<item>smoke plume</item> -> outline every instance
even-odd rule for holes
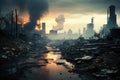
[[[52,29],[57,31],[58,30],[62,30],[63,29],[65,20],[64,15],[60,15],[54,20],[57,22],[57,26],[56,26]]]
[[[28,30],[29,29],[34,29],[34,25],[36,24],[36,20],[41,17],[42,17],[43,14],[47,11],[48,11],[48,1],[46,0],[0,0],[0,13],[3,14],[10,12],[11,10],[16,9],[19,11],[19,12],[18,16],[19,15],[27,11],[28,11],[28,12],[30,16],[30,20],[31,22],[26,26]]]

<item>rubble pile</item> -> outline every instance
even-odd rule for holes
[[[31,48],[30,45],[26,44],[25,41],[19,40],[21,39],[17,39],[13,41],[9,41],[2,43],[0,43],[0,64],[4,64],[6,61],[10,61],[9,60],[19,56],[19,55],[23,55],[28,52]]]
[[[28,52],[29,51],[31,50],[31,46],[25,41],[24,41],[21,39],[16,38],[12,38],[6,35],[2,34],[0,34],[0,78],[4,80],[4,77],[6,80],[6,76],[8,76],[12,77],[11,75],[16,73],[17,69],[17,62],[21,57],[25,56]]]
[[[63,44],[59,46],[61,51],[62,51],[63,54],[62,54],[65,59],[75,65],[75,67],[71,70],[69,71],[72,72],[79,73],[81,75],[83,72],[90,75],[95,78],[97,79],[95,80],[120,80],[120,44],[113,40],[114,41],[103,41],[95,40],[97,41],[85,40],[77,40],[71,43],[63,43]]]

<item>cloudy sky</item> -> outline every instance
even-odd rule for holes
[[[94,17],[94,23],[95,25],[94,30],[98,32],[100,28],[104,24],[106,24],[107,20],[107,15],[106,15],[108,7],[111,5],[115,5],[116,6],[117,22],[120,27],[120,0],[48,0],[49,6],[49,8],[48,12],[42,20],[44,21],[42,22],[46,22],[47,26],[47,32],[48,34],[50,29],[51,30],[53,26],[55,26],[56,25],[55,18],[60,15],[63,14],[65,17],[65,25],[63,30],[59,31],[60,32],[64,32],[69,30],[67,29],[72,29],[74,33],[78,33],[79,28],[82,31],[83,28],[86,27],[87,24],[90,23],[91,18]]]

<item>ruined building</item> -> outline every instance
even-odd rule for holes
[[[88,39],[92,37],[93,37],[95,32],[94,31],[94,18],[92,16],[91,21],[91,23],[87,24],[86,30],[85,28],[83,34],[84,38]]]
[[[108,15],[107,20],[108,18],[107,22],[107,26],[109,29],[118,28],[117,23],[117,19],[115,11],[115,7],[116,6],[112,5],[109,7],[109,11],[107,11],[107,17]]]
[[[115,29],[113,30],[117,29],[118,29],[117,20],[117,16],[115,10],[116,7],[113,5],[109,6],[109,9],[107,11],[107,24],[103,26],[103,28],[100,32],[102,33],[100,33],[102,37],[105,37],[109,35],[111,30],[112,30],[112,32],[114,31],[111,29]],[[117,31],[119,30],[115,30]]]
[[[43,22],[42,25],[42,33],[44,37],[46,33],[46,23]]]

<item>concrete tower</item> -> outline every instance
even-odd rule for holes
[[[113,5],[112,4],[109,8],[108,16],[109,14],[107,26],[109,27],[109,29],[117,28],[118,27],[117,24],[116,16],[115,11],[115,6]]]
[[[94,17],[91,18],[91,23],[87,24],[87,28],[85,29],[84,30],[83,34],[84,38],[88,39],[93,36],[94,36],[94,32],[95,34],[94,29]]]
[[[44,23],[42,23],[42,34],[45,35],[46,33],[46,24]]]

